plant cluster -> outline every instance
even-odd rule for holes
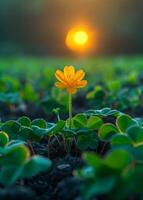
[[[50,157],[50,151],[55,148],[53,143],[56,141],[56,145],[62,147],[67,155],[71,153],[73,148],[80,156],[83,155],[84,164],[83,167],[75,171],[74,176],[81,180],[81,197],[83,200],[100,199],[118,200],[135,199],[143,199],[142,185],[143,177],[143,119],[138,117],[134,117],[130,114],[125,114],[125,110],[132,114],[137,107],[141,108],[143,98],[142,93],[143,89],[140,84],[142,80],[136,72],[131,73],[127,78],[123,77],[119,80],[102,82],[94,87],[86,87],[87,93],[83,97],[83,101],[87,101],[86,105],[87,111],[81,112],[73,108],[72,104],[77,97],[72,96],[81,88],[87,86],[87,81],[84,80],[85,74],[84,70],[77,70],[72,66],[66,66],[63,71],[59,70],[55,72],[56,79],[55,86],[58,88],[53,88],[48,96],[44,91],[47,85],[47,76],[42,80],[44,73],[37,79],[42,81],[37,89],[30,83],[25,82],[22,88],[20,83],[15,78],[9,78],[1,79],[0,94],[0,105],[3,106],[3,103],[9,106],[9,109],[15,109],[17,104],[19,106],[24,102],[31,106],[36,102],[40,105],[51,118],[56,116],[57,120],[50,122],[42,118],[31,119],[28,116],[16,117],[16,119],[1,121],[0,126],[0,184],[7,186],[18,183],[19,184],[32,177],[42,172],[50,170],[52,163],[48,158],[36,155],[33,146],[34,142],[40,144],[44,141],[47,145],[48,154]],[[67,94],[57,89],[66,90]],[[67,115],[67,110],[69,115],[67,120],[65,119]],[[117,72],[120,69],[116,68]]]
[[[6,118],[7,120],[7,115],[11,117],[25,115],[35,118],[35,115],[46,117],[51,120],[55,117],[52,111],[54,108],[58,108],[62,109],[61,116],[65,118],[68,110],[67,103],[67,95],[63,91],[59,91],[57,88],[53,87],[53,75],[56,70],[56,66],[63,65],[63,63],[73,63],[73,61],[66,60],[52,59],[46,60],[34,59],[25,60],[16,58],[12,62],[9,60],[0,60],[0,99],[1,117]],[[141,115],[142,105],[143,105],[142,73],[140,73],[142,65],[142,59],[133,58],[132,63],[130,59],[124,58],[119,58],[117,59],[103,59],[103,62],[99,59],[88,61],[88,63],[85,61],[84,65],[89,67],[86,70],[89,83],[85,89],[86,93],[81,92],[73,98],[75,105],[73,111],[75,113],[81,112],[81,110],[86,110],[91,108],[98,109],[105,107],[110,107],[125,112],[135,114],[139,117]],[[82,98],[82,109],[79,109],[78,101]],[[9,71],[9,67],[12,67],[12,72]],[[29,111],[31,107],[32,112]]]
[[[99,198],[114,199],[126,199],[135,198],[139,199],[143,198],[142,186],[141,184],[143,177],[143,172],[142,168],[143,164],[143,122],[141,118],[133,118],[130,116],[122,113],[118,114],[113,123],[104,123],[98,130],[98,141],[101,141],[108,146],[105,153],[101,152],[97,153],[90,152],[84,153],[83,157],[86,163],[84,167],[76,172],[76,175],[80,177],[83,181],[82,189],[81,190],[82,194],[82,198],[86,200],[92,199],[95,197]],[[97,113],[97,111],[94,112]]]
[[[38,155],[35,155],[31,156],[28,147],[26,147],[22,141],[14,140],[9,141],[9,136],[4,131],[0,132],[0,183],[7,186],[10,185],[14,184],[17,180],[24,180],[25,178],[29,178],[34,176],[41,172],[46,171],[48,171],[51,167],[51,161],[48,159]]]

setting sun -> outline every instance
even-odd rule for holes
[[[80,29],[73,29],[69,31],[66,37],[66,44],[69,49],[76,51],[85,51],[87,48],[89,41],[89,35],[87,31]]]
[[[76,33],[75,31],[74,39],[75,43],[82,45],[86,44],[86,43],[88,40],[88,34],[84,31],[77,31]]]

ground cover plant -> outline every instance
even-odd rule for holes
[[[50,58],[46,59],[28,58],[0,59],[0,105],[1,111],[0,134],[0,199],[34,199],[77,200],[108,199],[110,200],[143,199],[143,191],[142,187],[143,175],[143,120],[142,116],[143,106],[143,88],[142,86],[143,78],[142,74],[143,62],[142,58],[125,58],[102,58],[82,60],[77,61],[65,58],[61,59]],[[14,70],[9,70],[11,66]]]

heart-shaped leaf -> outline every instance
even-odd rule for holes
[[[84,114],[77,114],[73,119],[73,121],[74,127],[78,128],[82,128],[86,127],[87,119],[86,115]]]
[[[124,115],[126,114],[119,116],[116,121],[116,124],[118,128],[122,133],[126,133],[126,131],[130,126],[137,125],[137,122],[128,115]]]
[[[95,133],[86,132],[86,134],[82,133],[84,134],[79,133],[81,134],[78,136],[77,143],[78,148],[82,150],[85,150],[89,148],[92,149],[96,149],[98,144],[98,141],[96,136]]]
[[[10,139],[14,139],[18,137],[17,136],[21,127],[20,123],[17,122],[13,120],[11,120],[6,122],[1,126],[1,130],[5,132],[9,135]]]
[[[138,126],[132,126],[128,128],[127,131],[128,136],[130,137],[133,142],[135,146],[143,145],[143,128],[142,128]]]
[[[32,121],[31,125],[38,126],[40,128],[47,128],[47,122],[43,119],[36,119]]]
[[[28,160],[25,164],[23,172],[22,177],[26,178],[26,177],[30,178],[28,177],[32,177],[39,173],[43,171],[46,171],[50,169],[51,168],[51,164],[52,164],[50,160],[46,158],[39,156],[34,156]]]
[[[2,153],[3,153],[0,157],[0,166],[7,165],[7,166],[12,165],[16,166],[24,164],[27,158],[29,158],[30,154],[29,155],[29,151],[27,147],[21,144],[16,144],[18,145],[9,146],[4,149]]]
[[[112,137],[114,135],[118,133],[118,130],[115,125],[114,125],[110,123],[105,123],[107,124],[103,124],[99,130],[99,138],[103,141],[109,141]]]
[[[103,121],[100,117],[96,116],[92,116],[88,118],[90,119],[87,120],[87,128],[95,130],[98,130],[101,126],[103,123]]]
[[[133,160],[133,158],[131,154],[127,151],[120,149],[119,150],[115,150],[107,154],[106,159],[105,157],[105,161],[106,165],[114,169],[120,170],[124,168],[130,164],[131,164],[131,163]]]
[[[117,147],[128,146],[128,145],[132,146],[132,140],[126,135],[121,134],[118,134],[114,135],[111,139],[111,143],[112,147]]]
[[[20,118],[19,117],[18,122],[23,126],[30,127],[31,125],[31,121],[28,117],[24,116]]]

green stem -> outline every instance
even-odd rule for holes
[[[69,128],[73,127],[72,126],[72,94],[69,93]]]
[[[57,118],[59,122],[60,121],[60,117],[58,112],[57,114]]]

